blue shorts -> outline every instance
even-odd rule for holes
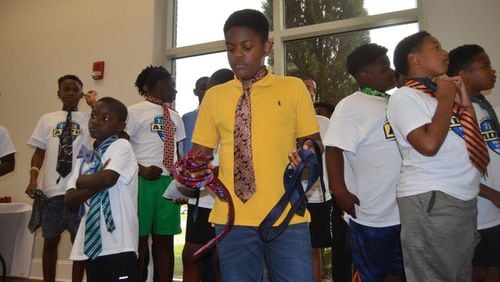
[[[42,212],[41,220],[42,236],[47,239],[52,239],[56,238],[64,232],[64,230],[68,230],[72,238],[76,235],[80,222],[80,217],[78,211],[74,212],[69,211],[64,202],[64,195],[60,195],[49,198],[43,207]]]
[[[402,278],[405,278],[400,238],[400,225],[379,228],[361,225],[351,220],[349,226],[351,237],[353,263],[356,271],[360,271],[361,281],[383,281],[385,276],[389,275]]]

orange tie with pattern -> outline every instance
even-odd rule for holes
[[[152,103],[157,104],[162,106],[163,110],[164,135],[164,150],[163,163],[165,167],[169,172],[173,169],[174,159],[174,153],[175,139],[174,141],[175,133],[175,125],[170,117],[169,108],[168,104],[160,99],[151,96],[147,96],[146,100]]]
[[[453,113],[459,120],[463,133],[463,135],[458,134],[465,140],[469,158],[474,167],[476,167],[481,174],[484,175],[490,160],[487,148],[480,132],[480,130],[473,116],[462,107],[456,103],[453,104]],[[430,78],[413,78],[415,79],[410,79],[406,82],[406,86],[419,90],[430,96],[434,96],[434,92],[436,91],[436,85]]]
[[[263,78],[267,74],[267,70],[264,66],[252,79],[242,81],[243,89],[243,93],[236,106],[235,117],[234,140],[234,187],[236,196],[243,202],[245,202],[256,192],[255,177],[253,163],[251,139],[251,103],[250,94],[253,83]]]

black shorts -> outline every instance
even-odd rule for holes
[[[323,203],[309,203],[307,208],[311,216],[311,221],[309,225],[310,234],[311,240],[311,244],[313,248],[323,248],[330,247],[332,243],[331,219],[332,217],[332,199]]]
[[[69,211],[64,202],[64,195],[54,196],[56,197],[49,198],[43,207],[41,220],[42,236],[47,239],[52,239],[62,234],[67,229],[73,238],[76,234],[80,223],[80,217],[78,211],[74,212]]]
[[[474,267],[500,267],[500,225],[498,225],[493,227],[484,229],[478,231],[481,237],[480,241],[476,247],[475,252],[472,263]]]
[[[188,205],[188,212],[185,241],[190,243],[197,244],[205,244],[210,240],[215,237],[215,229],[208,220],[211,209],[206,208],[198,207],[198,212],[196,222],[194,222],[194,217],[195,205]]]
[[[137,257],[135,252],[125,252],[116,254],[101,256],[94,259],[88,259],[85,263],[87,278],[88,282],[109,282],[113,281],[120,282],[133,282],[138,281]]]

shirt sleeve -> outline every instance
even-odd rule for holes
[[[210,109],[217,108],[213,103],[214,99],[210,99],[218,94],[208,91],[207,91],[201,104],[193,133],[192,142],[208,148],[214,148],[217,146],[218,138],[218,132],[215,123],[213,115]]]
[[[11,154],[16,152],[9,134],[6,128],[0,127],[0,158]]]
[[[326,146],[335,147],[339,148],[345,151],[355,152],[361,138],[360,129],[355,123],[341,115],[343,113],[334,113],[332,116],[324,139],[324,143]]]
[[[432,122],[432,117],[433,113],[428,113],[426,110],[426,106],[424,102],[414,91],[409,91],[406,89],[402,88],[392,95],[389,101],[387,112],[388,119],[393,129],[398,130],[406,140],[408,134],[415,129]]]
[[[105,169],[106,170],[108,169],[116,172],[125,179],[127,184],[131,182],[135,176],[138,169],[137,161],[135,157],[134,153],[130,144],[127,140],[120,139],[111,144],[102,161],[104,163],[109,162]]]
[[[28,141],[28,145],[45,150],[47,149],[48,137],[50,133],[50,128],[48,128],[46,124],[46,120],[45,116],[42,116],[39,120],[32,134],[32,135]]]
[[[319,132],[319,127],[311,97],[304,83],[299,80],[298,83],[301,86],[297,88],[300,89],[299,94],[296,116],[297,114],[297,138],[302,137],[308,136]]]
[[[71,189],[76,189],[76,182],[80,174],[80,168],[82,164],[83,160],[83,159],[78,158],[75,164],[75,166],[71,173],[67,183],[66,190],[67,191]]]

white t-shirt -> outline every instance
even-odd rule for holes
[[[321,186],[319,178],[313,185],[307,194],[309,204],[310,203],[322,203],[331,199],[330,191],[328,187],[328,176],[326,168],[325,155],[324,152],[322,156],[323,172],[323,178],[325,186],[325,192],[323,198],[323,192]],[[325,135],[329,125],[329,119],[323,116],[318,115],[316,116],[320,129],[320,134],[322,141],[325,137]],[[306,183],[307,185],[307,180]]]
[[[324,140],[326,146],[337,147],[343,150],[344,160],[345,179],[348,190],[359,198],[360,206],[354,205],[357,218],[352,220],[363,225],[375,227],[385,227],[399,224],[399,213],[396,202],[396,187],[401,166],[401,157],[386,118],[386,112],[387,102],[385,98],[370,96],[358,91],[340,101],[335,110],[330,120],[330,124]]]
[[[476,197],[479,191],[479,181],[480,175],[478,171],[470,162],[464,140],[451,129],[436,155],[432,156],[424,156],[412,147],[406,138],[409,133],[415,129],[431,122],[437,106],[437,100],[417,90],[407,87],[402,87],[395,91],[389,101],[387,115],[395,134],[403,159],[403,164],[397,190],[397,197],[402,197],[420,194],[435,190],[443,192],[461,200],[470,200]]]
[[[69,175],[59,180],[59,183],[56,183],[60,176],[56,169],[60,137],[66,121],[67,111],[58,111],[43,115],[39,120],[37,125],[28,141],[28,145],[45,150],[45,168],[43,174],[42,187],[37,187],[43,189],[46,196],[50,198],[56,196],[65,194]],[[73,168],[75,167],[76,159],[82,145],[90,146],[90,136],[88,129],[89,114],[78,112],[72,112],[72,133],[74,138],[72,147],[73,151]]]
[[[164,143],[163,117],[163,110],[162,106],[146,101],[144,101],[128,107],[129,118],[126,131],[130,136],[130,142],[134,150],[137,159],[140,164],[147,167],[148,166],[154,165],[163,169],[163,175],[169,175],[168,170],[164,167],[163,162]],[[173,110],[169,110],[170,116],[175,125],[175,143],[179,142],[186,137],[183,121],[179,114]],[[177,159],[177,146],[174,146],[174,163]]]
[[[138,218],[137,214],[138,168],[137,162],[132,148],[128,141],[124,139],[119,139],[112,143],[102,157],[103,164],[109,161],[105,169],[115,171],[120,175],[116,184],[108,189],[110,200],[112,214],[116,229],[112,232],[107,231],[103,214],[101,213],[100,220],[100,224],[102,244],[102,251],[99,256],[129,252],[133,251],[138,254]],[[84,246],[85,228],[89,199],[85,204],[85,213],[81,220],[70,256],[71,260],[85,260],[89,258],[83,252]],[[75,183],[81,172],[83,173],[87,171],[91,168],[91,164],[83,163],[83,159],[78,159],[76,168],[69,179],[67,189],[75,188]]]
[[[491,120],[487,111],[481,108],[477,103],[473,103],[477,119],[478,120],[483,137],[486,141],[490,158],[490,162],[488,166],[488,175],[481,177],[481,182],[491,188],[500,191],[500,175],[497,174],[500,172],[500,140],[495,131],[491,131]],[[489,200],[480,196],[478,198],[478,230],[492,227],[500,224],[500,210]]]
[[[8,131],[5,127],[1,126],[0,127],[0,158],[11,154],[16,152],[15,148],[14,147]]]

